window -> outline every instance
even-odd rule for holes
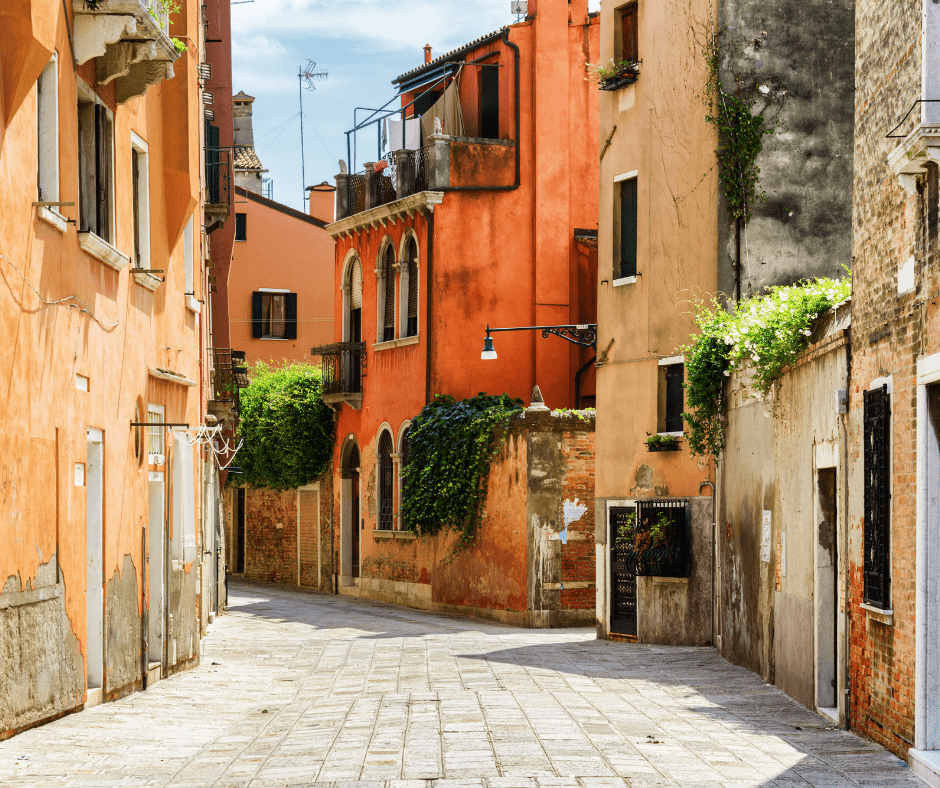
[[[378,530],[392,530],[394,514],[393,489],[393,483],[394,479],[392,457],[392,439],[390,433],[386,430],[382,433],[379,443],[378,456],[379,488],[379,507]]]
[[[891,499],[890,488],[890,396],[888,385],[864,392],[864,603],[883,609],[890,609],[890,532],[889,528]]]
[[[619,211],[615,252],[613,276],[615,280],[635,277],[637,273],[637,179],[633,173],[633,177],[627,177],[615,183],[616,193]]]
[[[132,200],[133,222],[134,258],[134,267],[146,269],[150,269],[149,180],[149,162],[146,143],[134,134],[132,140]]]
[[[658,433],[683,433],[684,392],[683,388],[684,376],[684,364],[670,359],[660,360],[659,373],[659,418]]]
[[[193,219],[191,216],[184,231],[184,241],[185,289],[185,295],[191,296],[195,297],[194,284],[194,269],[195,257],[193,231]]]
[[[410,453],[410,434],[411,426],[409,422],[400,433],[399,446],[398,501],[399,499],[398,528],[402,529],[401,514],[401,507],[404,496],[402,471],[407,464]]]
[[[393,247],[389,243],[384,250],[381,269],[384,274],[382,278],[384,290],[383,296],[384,300],[382,323],[381,341],[387,342],[395,339],[395,321],[394,317],[395,305],[395,256]]]
[[[44,69],[37,83],[37,114],[38,148],[37,177],[38,185],[38,201],[57,202],[59,198],[58,148],[59,144],[58,113],[58,74],[56,58],[55,54]]]
[[[356,343],[362,342],[361,322],[362,300],[362,271],[360,262],[357,258],[351,266],[347,285],[349,289],[349,322],[347,328],[346,341]]]
[[[79,187],[80,231],[93,233],[106,242],[113,243],[113,122],[111,113],[92,92],[80,89],[78,104],[79,156]]]
[[[619,60],[634,63],[639,61],[638,46],[638,8],[635,3],[619,10],[620,20],[620,29],[621,33],[619,42],[620,48],[620,56]]]
[[[418,336],[418,294],[419,290],[418,269],[418,246],[413,236],[409,241],[406,254],[406,264],[403,269],[405,273],[403,279],[407,278],[407,293],[404,293],[406,282],[402,283],[403,295],[407,297],[406,330],[405,336]]]
[[[252,293],[252,309],[253,337],[264,339],[297,339],[297,294],[284,290],[262,290]]]
[[[490,139],[500,139],[499,120],[499,65],[492,64],[479,67],[480,122],[479,126],[481,138]]]
[[[148,422],[151,426],[148,427],[148,448],[149,462],[152,464],[162,465],[164,463],[165,447],[165,435],[163,426],[154,426],[164,424],[164,415],[165,411],[163,406],[151,403],[148,406]]]
[[[235,238],[236,241],[247,241],[247,213],[236,213]]]

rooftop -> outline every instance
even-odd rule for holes
[[[392,81],[393,86],[411,79],[427,70],[431,70],[437,66],[457,58],[472,49],[497,39],[502,36],[503,30],[509,29],[504,27],[489,34],[480,37],[458,48],[444,54],[405,73],[400,75]]]
[[[234,151],[234,168],[242,170],[254,170],[263,171],[264,168],[257,155],[253,146],[235,146]]]

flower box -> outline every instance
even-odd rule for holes
[[[615,91],[627,86],[634,84],[638,78],[638,74],[634,65],[619,74],[603,80],[599,84],[600,89],[606,91]]]
[[[678,441],[672,441],[674,442],[650,443],[646,444],[649,452],[663,452],[678,451],[680,447]]]

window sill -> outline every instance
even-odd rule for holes
[[[865,603],[861,603],[860,607],[865,610],[869,619],[876,621],[888,626],[893,626],[894,613],[893,609],[881,609]]]
[[[130,258],[123,254],[110,244],[90,231],[78,233],[80,246],[85,252],[118,271],[128,267],[130,263]]]
[[[637,276],[633,275],[635,276],[621,278],[619,279],[614,279],[612,283],[612,287],[619,287],[632,284],[635,284],[637,280]]]
[[[148,463],[151,465],[157,465],[161,466],[165,464],[165,459],[163,455],[153,454],[148,454]]]
[[[165,281],[161,278],[142,270],[133,270],[133,275],[135,282],[148,290],[154,291]]]
[[[185,299],[185,304],[186,308],[195,313],[198,314],[201,312],[201,304],[194,296],[186,294]]]
[[[262,336],[257,339],[264,341],[276,341],[280,342],[287,341],[291,341],[285,337]]]
[[[376,352],[392,349],[398,347],[404,347],[418,344],[420,340],[419,336],[408,336],[373,344],[372,348]]]
[[[374,529],[373,531],[374,539],[379,540],[401,540],[406,541],[415,539],[416,535],[409,531],[388,530]]]
[[[38,215],[40,219],[51,225],[61,233],[65,234],[67,232],[68,222],[59,212],[52,208],[45,206],[38,206]]]
[[[665,437],[672,437],[681,439],[685,437],[683,431],[677,431],[673,432],[658,432],[657,435]]]

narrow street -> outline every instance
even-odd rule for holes
[[[592,629],[533,631],[270,587],[231,583],[229,612],[216,620],[202,644],[202,665],[118,702],[105,704],[26,732],[0,744],[0,786],[222,786],[226,788],[329,785],[346,788],[523,788],[681,786],[685,788],[916,786],[921,784],[897,758],[853,734],[829,728],[825,722],[746,670],[731,666],[709,649],[653,647],[597,641]]]

